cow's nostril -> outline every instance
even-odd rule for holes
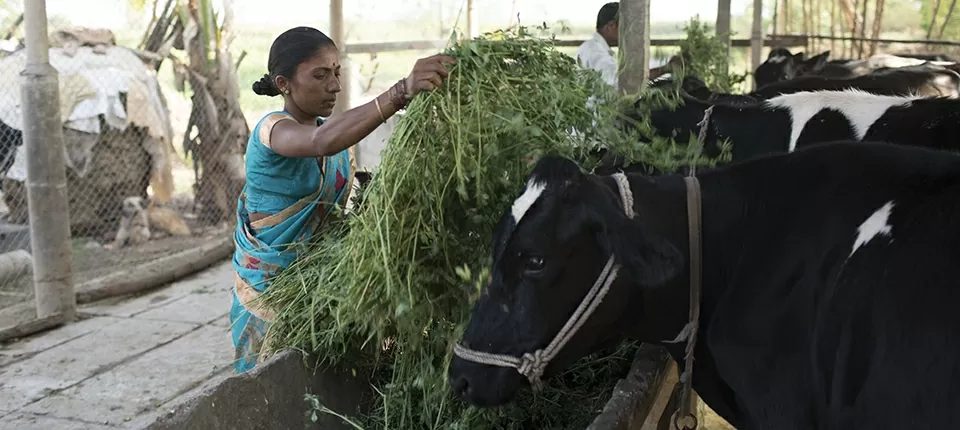
[[[450,383],[452,389],[457,396],[461,398],[465,398],[469,391],[469,383],[466,377],[460,376],[452,379]]]

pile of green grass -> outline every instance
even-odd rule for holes
[[[685,66],[686,72],[702,79],[711,90],[726,93],[736,92],[744,82],[747,75],[729,72],[729,58],[721,40],[714,34],[714,30],[707,24],[696,18],[692,18],[684,28],[686,36],[680,43],[682,55],[686,61]]]
[[[581,161],[587,169],[597,161],[590,151],[603,145],[649,165],[668,169],[690,160],[684,146],[658,140],[642,146],[636,141],[644,126],[625,128],[614,125],[622,107],[621,99],[592,72],[580,69],[572,58],[556,50],[551,39],[537,37],[522,27],[454,44],[444,52],[458,60],[442,90],[417,96],[397,125],[382,158],[380,167],[355,210],[305,251],[302,258],[273,280],[264,300],[281,311],[271,329],[275,349],[296,348],[315,355],[323,365],[348,365],[370,377],[381,398],[373,414],[348,418],[361,428],[422,429],[510,428],[584,428],[605,403],[615,382],[628,372],[634,345],[627,343],[614,352],[583,359],[574,368],[548,382],[546,391],[535,397],[525,391],[512,406],[482,411],[469,408],[452,396],[445,379],[453,342],[459,338],[475,297],[488,271],[492,230],[503,211],[518,194],[533,164],[543,154],[561,154]],[[599,96],[602,103],[593,112],[586,102],[590,95]]]

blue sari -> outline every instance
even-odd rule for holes
[[[250,303],[269,287],[270,279],[289,266],[297,257],[299,246],[320,230],[337,205],[344,208],[351,189],[355,172],[355,160],[353,147],[322,159],[285,157],[273,152],[270,142],[270,135],[274,125],[281,120],[296,120],[289,114],[283,111],[270,113],[260,120],[250,135],[245,155],[246,183],[238,200],[233,265],[236,272],[230,314],[232,337],[235,350],[234,368],[239,374],[248,371],[265,358],[260,352],[270,339],[265,338],[267,326],[276,316],[276,310],[267,308],[259,302]],[[250,222],[249,213],[271,214],[265,218]],[[318,118],[318,125],[322,126],[322,120]]]

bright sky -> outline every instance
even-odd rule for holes
[[[519,12],[521,21],[532,22],[566,20],[573,22],[589,23],[595,20],[596,12],[607,0],[476,0],[475,7],[480,10],[483,20],[505,22]],[[313,22],[326,22],[328,15],[328,2],[313,0],[233,0],[237,25],[280,26],[309,25]],[[77,25],[100,27],[121,27],[127,24],[126,0],[47,0],[48,15],[61,14],[68,17]],[[345,15],[377,21],[401,19],[405,16],[420,15],[442,4],[454,13],[464,4],[464,0],[345,0]],[[685,20],[699,14],[702,20],[713,22],[716,13],[717,0],[651,0],[651,20],[656,21],[676,21]],[[742,14],[751,0],[732,0],[731,8],[736,15]],[[513,3],[517,4],[516,12],[512,11]]]

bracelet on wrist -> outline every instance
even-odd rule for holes
[[[407,96],[406,81],[405,79],[401,79],[388,91],[389,93],[391,104],[393,104],[396,110],[402,110],[406,107],[408,100]]]

